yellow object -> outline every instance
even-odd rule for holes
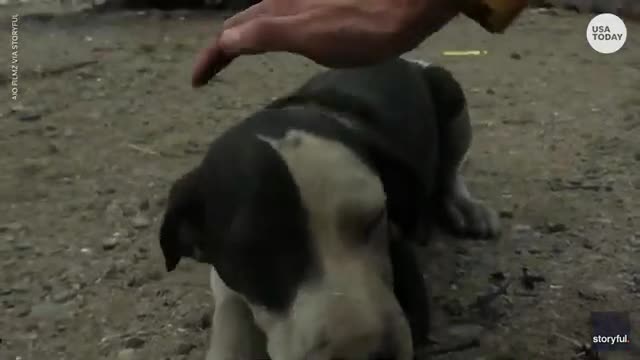
[[[445,56],[474,56],[487,55],[489,51],[483,50],[471,50],[467,51],[444,51],[442,54]]]
[[[462,3],[462,13],[475,21],[488,31],[492,33],[503,33],[505,29],[509,27],[514,20],[528,5],[528,0],[460,0]]]

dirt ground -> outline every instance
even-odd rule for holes
[[[281,54],[243,58],[232,64],[217,81],[198,91],[188,85],[194,56],[221,23],[221,13],[154,12],[95,15],[25,16],[25,4],[0,7],[0,45],[9,48],[12,13],[19,13],[19,75],[17,100],[11,100],[11,72],[5,67],[0,82],[4,90],[0,108],[0,359],[40,360],[49,359],[169,359],[204,359],[210,306],[206,266],[184,261],[175,273],[166,274],[156,237],[170,182],[199,161],[209,143],[226,128],[299,84],[320,68],[299,57]],[[628,39],[624,49],[613,55],[599,55],[586,44],[585,33],[590,16],[554,11],[527,11],[504,36],[491,36],[466,19],[458,19],[410,55],[451,68],[466,89],[476,135],[466,172],[471,190],[501,213],[504,233],[497,241],[471,241],[444,238],[420,251],[435,300],[435,338],[447,344],[479,339],[481,345],[440,354],[435,359],[486,360],[570,359],[580,355],[579,343],[590,341],[590,311],[630,311],[635,336],[640,333],[640,81],[640,24],[627,22]],[[545,278],[530,290],[521,283],[522,268]],[[444,57],[442,50],[488,50],[485,56]],[[604,359],[640,359],[640,353],[607,353]],[[11,52],[2,50],[0,60],[8,65]],[[485,301],[498,288],[503,293]]]

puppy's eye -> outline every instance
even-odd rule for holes
[[[365,230],[365,233],[367,241],[371,241],[381,236],[385,236],[387,233],[387,213],[385,209],[382,209],[373,219],[373,220],[369,222]]]

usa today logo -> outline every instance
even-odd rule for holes
[[[616,15],[607,13],[598,15],[589,22],[586,33],[587,40],[590,46],[596,51],[603,54],[611,54],[620,50],[623,46],[627,37],[627,29],[622,19]]]

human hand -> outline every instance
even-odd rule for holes
[[[458,13],[457,1],[443,0],[264,0],[224,21],[223,30],[203,52],[194,70],[192,81],[194,87],[202,86],[238,56],[271,52],[288,52],[302,55],[322,65],[330,67],[349,67],[370,64],[390,57],[397,56],[418,46],[421,41],[442,27]]]

